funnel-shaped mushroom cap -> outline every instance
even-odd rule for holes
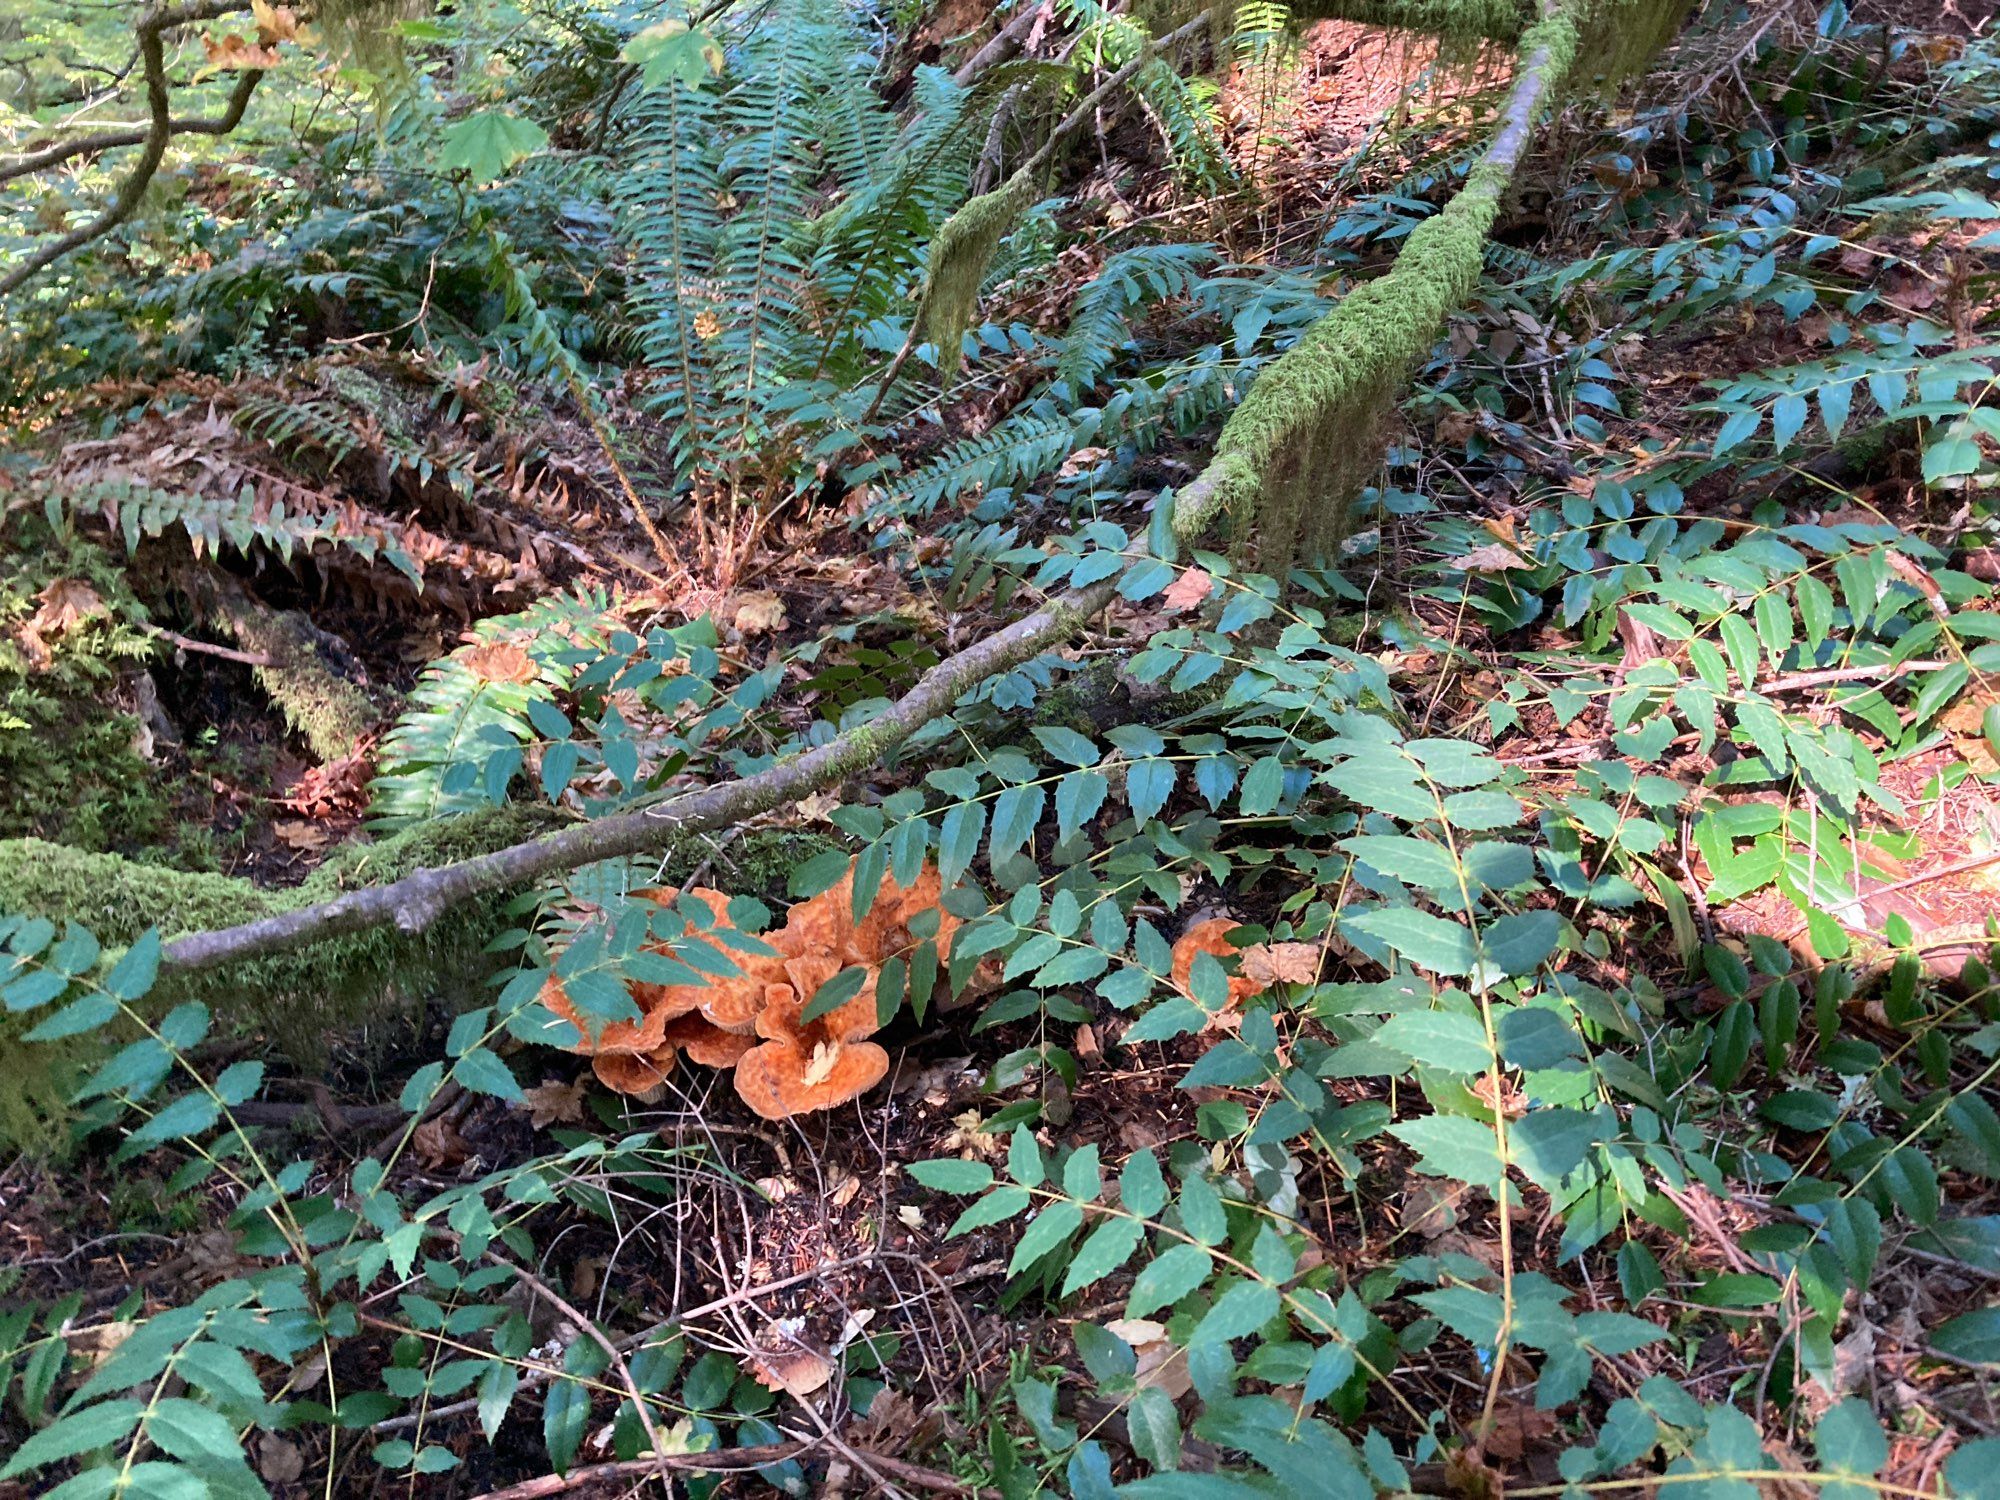
[[[712,1068],[734,1067],[757,1043],[754,1036],[725,1030],[712,1024],[701,1014],[689,1014],[676,1019],[667,1026],[665,1037],[666,1048],[678,1048],[690,1061]]]
[[[672,1046],[661,1046],[651,1053],[643,1054],[623,1053],[599,1054],[592,1059],[593,1070],[601,1083],[615,1092],[633,1096],[647,1096],[659,1089],[674,1066],[675,1050]]]
[[[1172,978],[1175,988],[1184,995],[1193,998],[1191,975],[1196,956],[1205,952],[1221,959],[1239,955],[1240,951],[1229,942],[1228,935],[1240,925],[1226,918],[1211,918],[1195,924],[1174,943],[1172,951]],[[1240,974],[1230,976],[1227,1004],[1233,1007],[1266,988],[1253,979]]]
[[[821,1041],[806,1049],[788,1039],[767,1041],[747,1053],[736,1068],[735,1081],[739,1094],[754,1111],[765,1119],[777,1120],[840,1105],[868,1091],[888,1073],[889,1055],[873,1041]]]
[[[844,967],[830,958],[809,956],[786,960],[785,971],[790,984],[768,986],[765,1004],[755,1023],[757,1035],[769,1040],[794,1040],[808,1048],[818,1041],[847,1041],[869,1036],[879,1029],[876,1007],[877,970],[869,969],[859,991],[850,999],[809,1022],[801,1018],[820,988],[834,978]]]
[[[644,1013],[636,1020],[627,1019],[608,1022],[593,1040],[591,1024],[571,1003],[560,980],[552,974],[545,983],[538,997],[543,1005],[559,1018],[575,1027],[580,1036],[565,1045],[567,1050],[583,1055],[644,1054],[656,1050],[661,1044],[670,1013],[657,1009],[649,1009],[643,999],[635,998]]]

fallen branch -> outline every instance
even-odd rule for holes
[[[1476,286],[1499,205],[1534,134],[1535,121],[1575,59],[1578,27],[1565,8],[1553,11],[1520,37],[1519,68],[1490,142],[1453,199],[1411,233],[1387,272],[1350,293],[1259,376],[1226,422],[1207,468],[1174,499],[1173,530],[1183,542],[1196,542],[1227,515],[1241,536],[1253,515],[1255,564],[1263,572],[1283,579],[1297,556],[1329,555],[1346,533],[1348,504],[1380,459],[1379,431],[1407,380]]]
[[[246,0],[185,0],[179,5],[156,5],[143,15],[135,28],[143,71],[149,120],[141,141],[142,153],[110,202],[96,218],[40,247],[0,279],[0,297],[12,292],[55,261],[108,234],[135,213],[164,158],[166,148],[175,131],[165,59],[164,34],[175,27],[211,19],[246,8]],[[238,93],[246,105],[249,91],[239,84]]]
[[[595,862],[657,850],[691,833],[727,827],[809,796],[870,767],[952,706],[970,689],[1073,633],[1114,595],[1115,577],[1058,599],[930,669],[908,694],[873,721],[756,775],[683,793],[659,805],[577,825],[533,840],[438,868],[424,869],[386,885],[355,890],[330,901],[271,915],[227,929],[192,933],[166,945],[163,962],[171,970],[199,970],[249,957],[294,949],[323,939],[389,924],[407,935],[421,934],[456,904]]]
[[[812,1444],[797,1439],[764,1445],[716,1450],[712,1452],[665,1455],[579,1467],[562,1474],[551,1474],[481,1494],[476,1500],[537,1500],[587,1485],[612,1480],[642,1479],[663,1470],[721,1474],[752,1471],[802,1455]]]

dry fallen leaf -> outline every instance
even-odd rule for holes
[[[1313,984],[1317,978],[1321,951],[1319,944],[1302,942],[1277,942],[1256,944],[1242,950],[1240,970],[1244,977],[1255,981],[1263,988],[1276,983]]]
[[[1212,575],[1197,567],[1190,567],[1171,585],[1163,592],[1162,601],[1170,610],[1184,612],[1198,607],[1210,594],[1213,584]]]
[[[1140,1387],[1152,1386],[1162,1390],[1171,1399],[1178,1399],[1192,1387],[1185,1352],[1170,1339],[1164,1325],[1149,1319],[1122,1319],[1108,1322],[1104,1328],[1132,1347],[1137,1355],[1137,1366],[1133,1378]]]
[[[1488,1455],[1510,1460],[1519,1459],[1528,1443],[1554,1435],[1557,1425],[1555,1415],[1532,1406],[1504,1398],[1495,1404],[1492,1423],[1482,1447]]]
[[[108,610],[96,592],[86,583],[78,579],[60,578],[46,585],[36,596],[38,608],[15,628],[15,640],[29,660],[30,669],[37,672],[45,670],[52,664],[53,656],[47,645],[90,619],[108,614]]]
[[[1445,560],[1446,567],[1468,572],[1483,573],[1499,573],[1513,569],[1527,569],[1535,566],[1505,543],[1497,541],[1476,546],[1463,555]]]
[[[532,1130],[542,1130],[555,1123],[574,1123],[582,1121],[582,1105],[586,1090],[581,1080],[566,1084],[552,1080],[522,1091],[523,1100],[530,1113]]]
[[[761,1352],[752,1357],[747,1366],[748,1371],[757,1382],[774,1391],[782,1390],[797,1398],[809,1396],[826,1385],[834,1370],[832,1362],[814,1350],[796,1345],[785,1350]]]
[[[413,1133],[412,1142],[417,1159],[429,1170],[443,1170],[455,1168],[465,1162],[471,1155],[471,1149],[448,1119],[438,1118],[421,1123]]]
[[[281,819],[271,823],[273,835],[281,842],[294,849],[305,850],[317,850],[325,848],[331,840],[331,833],[324,825],[307,820]]]
[[[1084,447],[1073,451],[1064,461],[1058,472],[1057,478],[1071,478],[1099,465],[1112,451],[1103,447]]]
[[[941,1149],[947,1152],[957,1151],[969,1158],[997,1155],[1002,1147],[1000,1136],[984,1130],[984,1118],[976,1107],[955,1116],[953,1120],[954,1130],[940,1142]]]
[[[276,1484],[290,1483],[299,1479],[304,1471],[304,1461],[299,1446],[275,1433],[260,1434],[255,1447],[256,1464],[259,1472],[266,1481]]]
[[[738,594],[732,618],[733,628],[747,636],[783,630],[787,622],[785,606],[777,594],[767,591]]]
[[[50,582],[36,596],[38,607],[28,623],[43,635],[60,635],[81,622],[108,613],[100,597],[87,583],[77,579],[63,578]]]
[[[876,1394],[863,1422],[852,1432],[855,1443],[864,1450],[891,1456],[899,1454],[907,1447],[919,1421],[919,1410],[907,1396],[889,1387],[885,1387]]]
[[[526,684],[533,681],[539,676],[536,664],[524,649],[511,643],[495,642],[466,648],[457,653],[456,660],[482,681]]]
[[[135,1331],[137,1323],[126,1320],[115,1320],[70,1331],[66,1336],[72,1355],[90,1369],[102,1364]]]

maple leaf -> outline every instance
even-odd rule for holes
[[[38,672],[47,669],[54,661],[48,643],[90,619],[107,614],[108,610],[94,590],[80,579],[60,578],[49,583],[36,596],[38,606],[34,613],[16,627],[14,634],[17,643],[28,658],[31,670]]]
[[[244,71],[268,69],[278,67],[282,60],[274,48],[255,44],[241,34],[229,33],[218,39],[203,33],[201,40],[207,59],[207,71]]]
[[[1298,942],[1257,943],[1241,951],[1241,974],[1264,987],[1277,983],[1312,984],[1317,978],[1322,948],[1316,943]]]
[[[532,1130],[542,1130],[555,1123],[576,1123],[581,1121],[585,1087],[580,1081],[565,1084],[555,1080],[522,1091],[523,1100],[530,1113]]]
[[[296,13],[291,7],[270,5],[266,0],[251,0],[251,12],[257,28],[259,41],[267,46],[298,39],[299,21]]]
[[[1211,575],[1198,567],[1190,567],[1162,594],[1162,601],[1170,610],[1184,612],[1198,607],[1211,593],[1213,582]]]
[[[38,607],[29,624],[44,635],[60,635],[83,621],[106,614],[107,610],[100,597],[87,583],[77,579],[63,578],[52,581],[36,595]]]
[[[787,622],[785,606],[777,594],[767,591],[738,594],[731,622],[736,630],[747,636],[767,633],[783,629]]]
[[[516,162],[549,146],[549,134],[534,121],[496,110],[483,110],[468,116],[445,129],[438,164],[446,170],[464,170],[475,186],[497,178]]]
[[[645,28],[628,41],[620,57],[641,67],[643,88],[654,89],[675,81],[696,89],[712,74],[719,74],[726,65],[726,54],[708,33],[691,27],[683,20],[667,20]]]

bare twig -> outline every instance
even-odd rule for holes
[[[206,655],[249,666],[269,668],[282,665],[278,661],[267,655],[245,652],[188,637],[158,626],[146,626],[147,633],[172,645],[179,650]]]
[[[811,1445],[798,1439],[776,1443],[693,1454],[674,1454],[574,1468],[567,1473],[542,1476],[481,1495],[475,1500],[533,1500],[608,1480],[642,1478],[661,1470],[706,1473],[746,1472],[795,1458]]]
[[[11,293],[47,267],[77,249],[110,233],[134,213],[162,162],[174,129],[166,70],[164,36],[172,28],[247,9],[247,0],[187,0],[175,5],[156,5],[144,14],[135,28],[145,83],[149,120],[139,157],[114,196],[96,218],[41,246],[0,279],[0,296]],[[247,104],[248,93],[239,85],[239,94]]]
[[[652,1412],[644,1394],[639,1387],[622,1352],[593,1319],[576,1308],[539,1278],[515,1262],[488,1251],[485,1258],[512,1271],[522,1284],[547,1301],[575,1326],[580,1336],[590,1339],[605,1353],[634,1406],[636,1415],[653,1455],[663,1455],[665,1441],[654,1422]]]

